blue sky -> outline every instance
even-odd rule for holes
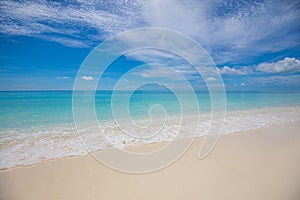
[[[204,47],[216,64],[223,78],[227,90],[238,91],[300,91],[300,1],[245,1],[193,0],[181,1],[177,0],[145,1],[131,0],[103,1],[89,1],[89,3],[80,0],[66,1],[10,1],[2,0],[0,4],[0,90],[43,90],[72,89],[77,70],[88,53],[102,41],[122,31],[134,28],[154,26],[172,29],[182,32],[193,38]],[[150,62],[160,62],[167,60],[168,56],[159,52],[142,52],[135,55],[123,56],[116,61],[103,79],[102,89],[111,89],[120,76],[137,65]],[[175,70],[183,75],[197,88],[202,88],[204,82],[198,81],[193,71],[182,62],[175,63],[169,63]],[[161,73],[160,69],[149,66],[136,75],[142,78],[149,78],[157,76],[170,79],[169,74]],[[93,81],[94,77],[88,76],[81,78],[87,81]],[[208,78],[206,83],[213,83],[213,78]],[[171,80],[169,84],[177,84]]]

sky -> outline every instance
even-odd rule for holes
[[[158,27],[172,29],[183,33],[192,38],[204,48],[217,66],[217,70],[222,76],[227,91],[300,91],[300,4],[299,0],[279,1],[207,0],[155,0],[151,1],[135,0],[120,0],[84,1],[80,0],[58,1],[35,0],[31,1],[13,1],[1,0],[0,7],[0,90],[72,90],[77,71],[90,51],[103,41],[121,32],[135,28],[148,27]],[[195,88],[200,90],[204,88],[206,84],[213,84],[215,80],[212,76],[203,81],[187,63],[166,52],[158,51],[142,51],[122,56],[114,62],[101,81],[101,89],[112,89],[120,77],[136,66],[154,62],[166,64],[187,79]],[[131,82],[140,79],[149,79],[153,77],[170,80],[168,84],[178,84],[171,74],[159,67],[151,65],[146,65],[130,76],[122,89],[130,89]],[[91,82],[96,80],[92,74],[80,77],[84,81]],[[137,42],[138,38],[131,38],[133,42]]]

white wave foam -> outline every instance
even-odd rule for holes
[[[203,114],[199,116],[184,116],[181,126],[179,122],[178,116],[169,116],[168,121],[159,134],[154,137],[145,138],[146,135],[153,130],[157,130],[154,122],[152,127],[145,129],[134,127],[130,128],[135,135],[143,136],[143,138],[134,138],[122,132],[115,123],[109,122],[100,122],[100,127],[90,126],[87,124],[84,131],[86,133],[79,138],[74,124],[66,124],[55,127],[36,127],[25,129],[8,129],[0,130],[0,145],[1,149],[0,156],[0,169],[13,167],[20,165],[29,165],[40,162],[41,160],[64,157],[72,155],[80,155],[87,154],[87,149],[90,151],[102,150],[110,146],[114,146],[118,148],[122,148],[127,145],[131,145],[137,143],[151,143],[163,141],[172,141],[176,136],[180,129],[181,137],[186,137],[188,138],[206,135],[210,124],[210,114]],[[283,107],[279,108],[269,108],[253,110],[249,110],[231,111],[227,113],[222,134],[226,134],[236,132],[268,126],[274,124],[288,123],[300,120],[300,107]],[[146,124],[149,122],[141,119],[137,124]],[[224,122],[220,118],[218,123]],[[198,129],[197,128],[197,120],[199,120]],[[83,145],[82,141],[86,144]]]

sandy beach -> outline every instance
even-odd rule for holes
[[[292,124],[279,125],[222,136],[212,153],[202,161],[197,158],[198,152],[203,138],[196,139],[189,150],[174,164],[166,168],[153,173],[135,175],[118,172],[101,164],[89,155],[63,158],[46,161],[32,166],[24,166],[0,171],[0,199],[6,200],[21,199],[129,199],[144,199],[148,200],[169,199],[184,199],[197,200],[201,199],[218,200],[226,199],[273,200],[295,200],[300,198],[300,145],[299,123],[290,123]],[[134,147],[141,151],[146,150],[152,145],[143,145]]]
[[[71,0],[0,0],[0,200],[300,200],[300,0],[277,1],[187,0],[95,0],[91,1]]]

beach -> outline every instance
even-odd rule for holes
[[[198,155],[203,137],[197,138],[185,154],[172,165],[156,172],[136,175],[119,172],[105,166],[89,155],[81,155],[47,160],[31,166],[21,166],[0,170],[0,189],[1,199],[133,199],[211,199],[224,199],[289,200],[298,199],[300,195],[299,189],[300,183],[300,145],[299,122],[292,123],[281,124],[230,134],[222,135],[214,149],[205,159],[199,160]],[[152,144],[129,147],[141,151],[160,144]]]
[[[1,0],[0,8],[0,200],[209,200],[300,200],[300,4],[300,0],[270,1],[153,0],[149,1],[131,0],[93,1]]]

